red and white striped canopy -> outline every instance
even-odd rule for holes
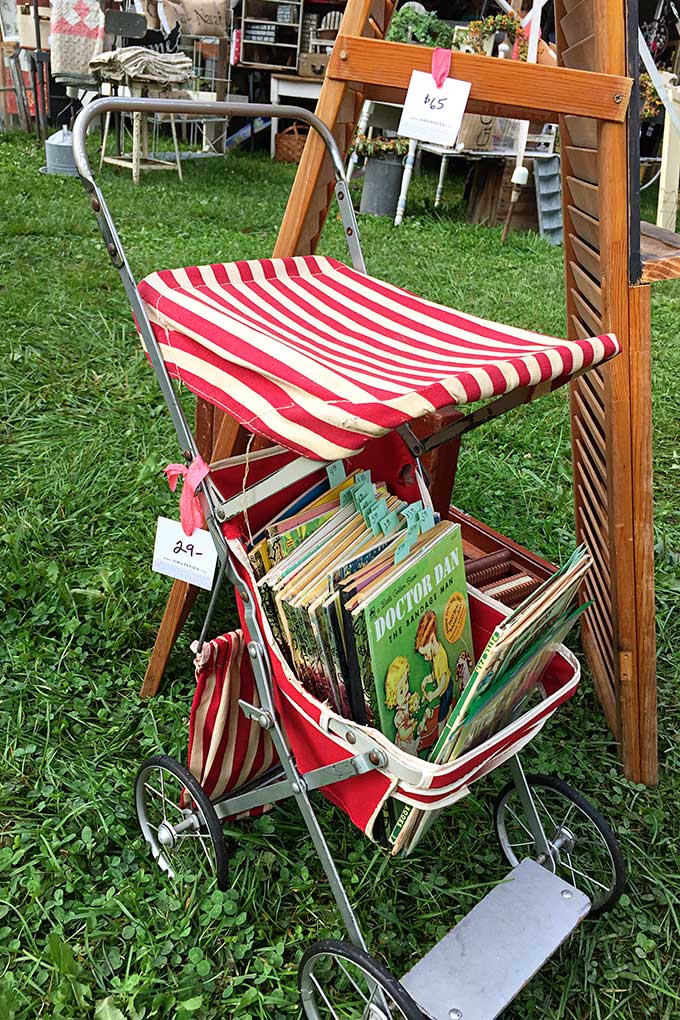
[[[228,413],[250,430],[305,455],[324,460],[343,458],[362,448],[367,441],[437,409],[501,395],[519,387],[558,384],[577,372],[605,361],[620,351],[614,335],[566,342],[471,316],[426,300],[325,257],[309,256],[213,265],[152,273],[138,286],[168,370],[197,394]]]

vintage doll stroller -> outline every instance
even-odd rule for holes
[[[172,878],[181,873],[185,856],[194,865],[196,853],[210,864],[222,889],[227,886],[228,855],[220,821],[256,814],[285,797],[295,798],[322,863],[349,940],[316,943],[304,954],[298,974],[303,1011],[306,1018],[492,1020],[584,917],[608,911],[623,891],[623,863],[615,838],[602,816],[579,794],[555,777],[525,775],[517,755],[579,684],[579,664],[564,646],[554,656],[542,683],[544,699],[485,742],[448,765],[436,765],[403,752],[378,731],[343,717],[314,698],[297,680],[278,647],[262,605],[243,542],[337,461],[370,468],[400,495],[429,499],[418,459],[423,453],[609,359],[620,349],[613,335],[568,342],[477,319],[433,304],[366,275],[340,154],[327,127],[307,110],[285,107],[285,116],[305,121],[322,137],[335,170],[337,198],[353,267],[317,255],[158,271],[136,285],[100,189],[93,180],[85,147],[87,127],[99,115],[113,110],[258,117],[284,114],[272,106],[105,98],[92,103],[80,115],[74,129],[74,157],[113,263],[120,272],[143,344],[165,398],[186,463],[181,506],[184,530],[191,531],[198,504],[218,550],[219,567],[198,649],[198,680],[192,715],[188,768],[168,756],[153,757],[140,766],[135,793],[139,823],[158,866]],[[433,812],[464,798],[473,782],[507,761],[513,778],[495,801],[494,825],[511,873],[399,981],[369,953],[318,822],[309,794],[318,789],[372,839],[378,837],[376,821],[387,799]],[[177,379],[274,445],[270,449],[208,466],[203,461],[170,379]],[[241,629],[206,642],[210,619],[224,578],[234,585]],[[425,440],[417,437],[410,423],[438,408],[491,400]],[[503,606],[470,589],[473,636],[477,653],[503,614]]]

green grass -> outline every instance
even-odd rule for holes
[[[178,1018],[282,1020],[298,1016],[296,966],[305,947],[318,937],[342,936],[340,923],[301,819],[289,801],[257,821],[232,827],[231,889],[222,895],[206,880],[189,889],[174,888],[154,868],[137,834],[131,792],[137,766],[160,749],[184,759],[193,680],[188,642],[197,634],[198,616],[191,621],[173,657],[162,695],[142,705],[136,696],[170,583],[149,570],[156,515],[177,510],[159,470],[178,455],[171,426],[136,338],[123,290],[106,256],[79,182],[37,174],[43,154],[30,138],[0,136],[0,283],[3,445],[2,608],[3,613],[1,735],[3,750],[0,851],[0,1016],[1,1020]],[[679,901],[680,723],[677,694],[680,564],[678,384],[680,289],[672,283],[654,290],[654,395],[661,784],[652,791],[625,782],[587,674],[576,698],[556,716],[524,756],[528,769],[556,772],[595,800],[617,828],[630,872],[628,891],[613,914],[578,931],[505,1014],[523,1020],[668,1020],[680,1014]],[[558,334],[564,330],[562,254],[534,235],[514,236],[501,248],[498,229],[474,228],[461,221],[461,181],[450,179],[441,215],[432,214],[433,180],[415,181],[409,213],[398,233],[383,220],[366,220],[361,227],[370,272],[475,313]],[[399,975],[505,872],[492,835],[489,804],[506,775],[502,769],[442,819],[411,860],[388,860],[353,829],[345,817],[319,801],[321,821],[373,950]],[[102,177],[137,276],[156,268],[269,255],[293,172],[261,156],[188,164],[183,186],[169,173],[133,187],[128,177],[110,169]],[[568,408],[563,390],[482,430],[465,442],[455,494],[457,503],[550,558],[562,558],[573,545]],[[341,231],[332,217],[321,250],[344,257]]]

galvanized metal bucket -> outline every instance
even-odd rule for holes
[[[394,218],[400,193],[403,170],[403,160],[400,156],[388,159],[377,157],[370,157],[367,161],[364,173],[364,181],[359,213],[387,216]]]
[[[46,161],[46,172],[50,174],[58,174],[76,176],[78,172],[74,161],[72,145],[72,132],[65,126],[47,139],[45,143]]]

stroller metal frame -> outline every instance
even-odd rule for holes
[[[317,852],[351,943],[366,953],[368,948],[309,797],[311,792],[375,770],[383,770],[417,786],[420,773],[405,766],[403,760],[393,756],[366,729],[350,720],[328,722],[329,731],[352,745],[354,752],[348,759],[301,773],[282,729],[275,706],[271,663],[252,599],[237,572],[221,526],[244,507],[244,494],[251,506],[276,490],[319,470],[323,462],[298,456],[291,464],[234,498],[225,500],[209,475],[197,490],[208,526],[218,550],[219,566],[199,643],[203,642],[225,577],[233,584],[241,598],[251,640],[248,649],[260,705],[239,700],[239,708],[252,723],[268,731],[281,763],[258,779],[213,801],[211,807],[218,821],[294,796]],[[96,117],[118,110],[199,115],[266,117],[283,115],[303,121],[320,135],[335,170],[335,193],[354,269],[365,272],[357,222],[349,193],[341,155],[329,128],[306,109],[265,104],[202,103],[174,100],[104,98],[89,104],[75,121],[73,146],[76,164],[113,264],[118,270],[173,423],[185,461],[190,464],[200,452],[176,394],[106,202],[89,166],[86,148],[87,129]],[[524,387],[496,399],[425,440],[417,438],[408,424],[398,430],[414,458],[530,399],[530,388]],[[539,864],[553,865],[570,833],[566,830],[551,834],[547,833],[517,754],[507,758]],[[167,834],[144,833],[162,869],[172,871],[163,857],[163,838],[173,839],[205,823],[205,810],[199,805]],[[377,980],[377,990],[366,1018],[385,1020],[392,1015],[384,986]],[[444,1017],[462,1016],[460,1009],[447,1003]],[[518,973],[518,991],[528,975]],[[474,1020],[479,1014],[466,1013],[462,1020]],[[313,1002],[308,1016],[317,1017]],[[568,926],[571,931],[583,912]]]

